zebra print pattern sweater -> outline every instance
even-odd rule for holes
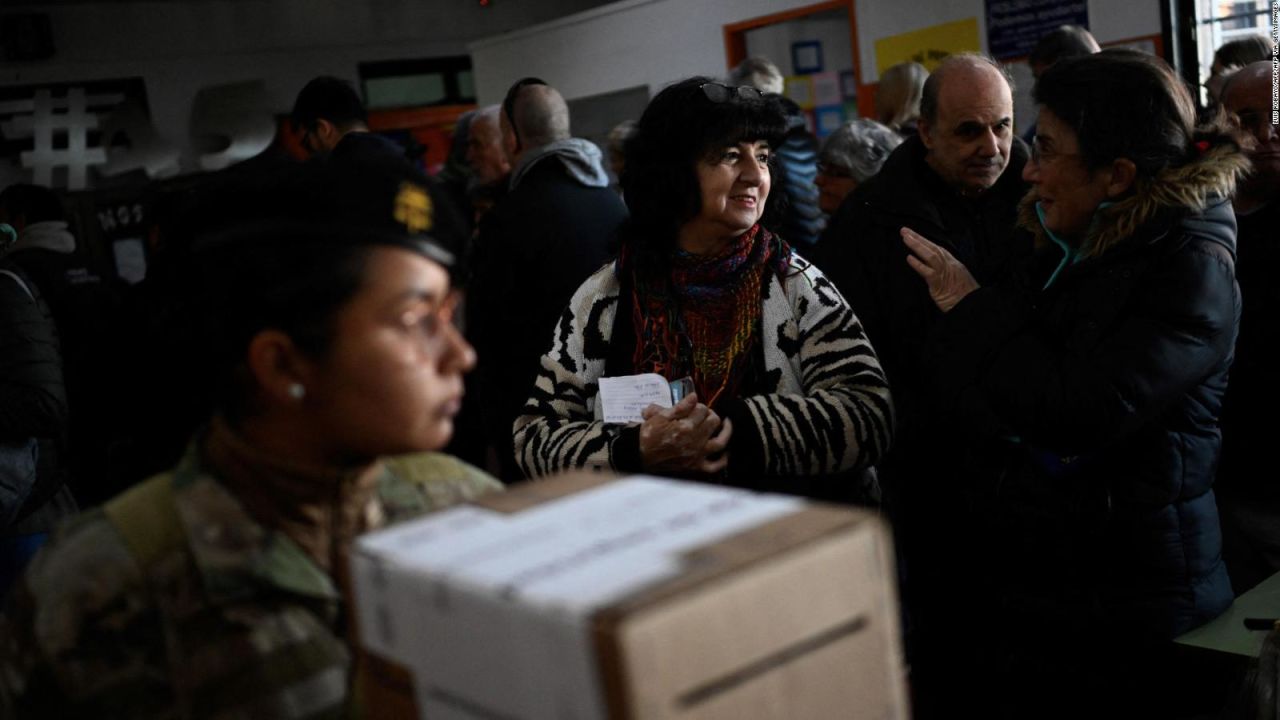
[[[814,266],[794,253],[786,277],[771,276],[762,286],[762,348],[766,393],[732,400],[721,414],[732,418],[734,429],[730,444],[730,483],[753,485],[733,476],[744,471],[767,478],[829,475],[874,464],[889,447],[894,412],[885,376],[858,320],[832,283]],[[514,425],[516,458],[528,478],[576,468],[639,472],[638,427],[602,423],[597,405],[598,380],[603,375],[619,303],[620,282],[611,263],[592,275],[575,293],[556,328],[551,349],[542,357],[532,394]]]

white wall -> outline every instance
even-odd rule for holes
[[[653,91],[672,81],[695,74],[722,75],[726,70],[722,26],[812,4],[814,0],[626,0],[511,33],[469,43],[476,70],[477,89],[481,102],[498,102],[511,82],[526,75],[540,75],[557,86],[566,97],[580,97],[646,83]],[[884,37],[970,17],[979,17],[981,43],[986,44],[984,0],[855,0],[863,83],[876,82],[875,41]],[[1160,33],[1160,16],[1158,0],[1089,0],[1089,18],[1093,32],[1101,42]]]
[[[474,42],[470,45],[480,103],[500,102],[510,84],[523,76],[536,75],[555,85],[566,98],[583,97],[644,84],[653,92],[673,81],[697,74],[723,76],[727,70],[722,26],[811,4],[809,0],[624,0],[613,4],[512,33]]]
[[[470,43],[480,103],[499,102],[512,81],[529,74],[543,77],[571,99],[638,85],[648,85],[652,94],[669,82],[696,74],[723,75],[727,68],[722,26],[813,4],[817,0],[625,0],[526,29]],[[986,48],[985,7],[983,0],[855,0],[862,83],[876,83],[875,41],[885,37],[971,17],[979,18],[980,43]],[[1159,0],[1089,0],[1089,23],[1094,36],[1102,43],[1161,33]],[[1022,66],[1013,69],[1021,88],[1015,97],[1015,115],[1024,128],[1035,113],[1029,99],[1030,73]]]
[[[783,75],[788,76],[795,74],[792,66],[791,47],[795,42],[817,41],[821,44],[824,71],[847,71],[853,67],[852,46],[847,13],[841,11],[837,13],[824,13],[812,19],[800,18],[786,23],[764,27],[746,33],[747,56],[765,56],[778,65]]]

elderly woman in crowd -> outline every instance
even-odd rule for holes
[[[820,150],[816,183],[820,191],[819,204],[822,211],[828,215],[833,214],[847,196],[860,184],[878,173],[888,155],[902,142],[902,138],[885,125],[869,119],[857,119],[846,123],[827,137]]]
[[[1235,230],[1229,199],[1246,163],[1233,134],[1222,125],[1195,127],[1195,105],[1181,80],[1158,58],[1128,50],[1061,60],[1043,73],[1033,94],[1040,107],[1038,131],[1024,176],[1034,187],[1024,202],[1021,223],[1039,237],[1039,250],[1023,288],[980,287],[946,251],[904,227],[910,265],[921,275],[944,316],[936,338],[938,391],[977,444],[993,445],[992,481],[973,527],[991,530],[996,616],[1009,650],[1001,696],[1026,701],[1013,714],[1025,717],[1051,697],[1054,709],[1080,718],[1105,711],[1120,716],[1170,717],[1186,684],[1168,641],[1225,611],[1233,596],[1220,555],[1220,530],[1212,487],[1220,444],[1218,417],[1238,324],[1240,300],[1234,274]]]
[[[815,478],[869,466],[889,443],[892,418],[888,388],[875,355],[852,312],[829,281],[769,229],[772,149],[785,133],[785,118],[775,102],[753,88],[725,86],[705,78],[692,78],[662,90],[647,107],[628,150],[623,186],[632,217],[624,227],[620,257],[587,280],[577,291],[554,334],[524,415],[515,422],[517,457],[530,477],[576,466],[694,477],[796,492],[810,492]],[[647,407],[641,423],[617,424],[602,422],[597,391],[602,378],[655,372],[670,381],[690,377],[695,391],[669,408]]]
[[[847,197],[861,184],[877,174],[892,151],[904,141],[901,136],[883,124],[870,119],[857,119],[844,124],[825,140],[820,153],[816,184],[820,191],[819,201],[822,209],[830,218],[822,235],[808,254],[810,260],[820,268],[830,269],[842,260],[843,244],[851,241],[848,230],[840,225],[836,212]]]
[[[197,275],[190,284],[209,342],[205,357],[175,358],[179,363],[207,360],[215,375],[200,378],[218,390],[218,410],[173,471],[156,476],[64,527],[29,567],[0,622],[0,716],[63,718],[346,717],[352,709],[349,551],[355,535],[497,487],[496,481],[449,458],[428,453],[447,444],[462,394],[462,374],[474,364],[474,354],[453,326],[447,243],[461,240],[457,225],[412,173],[338,163],[336,157],[320,183],[307,177],[222,199],[216,211],[261,203],[261,214],[205,235],[196,245]]]

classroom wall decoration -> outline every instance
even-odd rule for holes
[[[962,52],[981,52],[978,22],[976,17],[925,28],[877,40],[875,46],[878,74],[895,64],[912,61],[920,63],[932,72],[946,56]]]
[[[93,172],[112,171],[110,154],[132,153],[131,138],[124,137],[129,129],[141,140],[147,140],[152,151],[161,152],[154,133],[137,132],[140,125],[150,126],[144,81],[136,78],[36,85],[0,87],[0,173],[9,181],[24,181],[66,190],[83,190],[93,185]],[[176,153],[174,149],[169,162],[163,159],[154,162],[118,163],[113,167],[130,166],[150,167],[160,174],[176,170]],[[111,120],[116,109],[122,109],[122,118]],[[113,149],[116,140],[121,143]]]

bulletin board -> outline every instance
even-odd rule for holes
[[[932,72],[943,59],[950,55],[963,52],[981,52],[978,19],[974,17],[958,21],[937,25],[877,40],[875,45],[878,73],[882,73],[888,68],[903,62],[918,62]]]

